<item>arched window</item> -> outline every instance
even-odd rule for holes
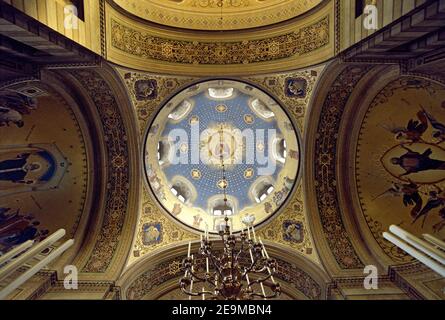
[[[264,201],[275,189],[273,185],[273,182],[271,177],[267,176],[265,176],[258,178],[253,184],[250,190],[251,195],[254,200],[256,203],[260,203]]]
[[[175,150],[171,142],[167,140],[160,140],[158,143],[157,150],[157,154],[158,162],[160,166],[164,166],[168,164],[170,164],[170,160],[172,155],[171,153]]]
[[[168,115],[168,118],[173,120],[175,121],[179,121],[183,119],[189,112],[191,110],[192,104],[190,101],[186,100],[183,100],[173,111],[173,112]]]
[[[273,118],[275,115],[274,113],[265,103],[258,99],[255,99],[251,101],[251,107],[255,113],[256,112],[260,117],[267,119]]]
[[[173,195],[175,195],[178,199],[180,201],[185,204],[189,204],[193,203],[197,196],[196,190],[195,189],[191,182],[189,181],[185,178],[180,176],[177,176],[172,179],[172,184],[170,189]]]
[[[209,202],[209,209],[208,209],[211,215],[216,216],[232,216],[236,214],[237,207],[236,202],[232,197],[228,196],[227,197],[227,201],[224,201],[224,197],[222,195],[219,195],[212,197]]]
[[[275,137],[273,141],[273,146],[272,153],[275,160],[283,164],[286,162],[287,152],[287,146],[286,142],[284,138],[279,138]]]
[[[216,99],[226,99],[232,97],[232,96],[234,92],[234,88],[210,88],[208,89],[209,95],[210,97]]]

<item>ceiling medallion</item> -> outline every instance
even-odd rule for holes
[[[227,111],[227,106],[225,105],[219,104],[221,105],[217,105],[216,108],[217,112],[218,112],[222,113]]]
[[[244,119],[245,123],[251,125],[249,124],[253,124],[255,120],[254,116],[253,116],[250,114],[246,114],[245,116],[244,114]]]
[[[228,185],[228,184],[227,180],[223,179],[221,180],[219,180],[217,184],[218,188],[221,189],[227,189]]]
[[[254,175],[254,169],[250,168],[249,168],[245,170],[244,174],[244,178],[247,179],[251,179]]]
[[[193,179],[197,180],[201,179],[201,175],[202,176],[200,171],[198,169],[194,169],[191,171],[191,175]]]

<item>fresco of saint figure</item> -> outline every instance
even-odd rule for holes
[[[297,243],[301,243],[303,240],[303,228],[301,223],[300,222],[292,221],[284,221],[283,224],[283,234],[284,240]]]
[[[143,244],[148,245],[160,242],[161,236],[161,225],[159,224],[147,224],[143,226]]]
[[[23,243],[29,240],[35,240],[39,241],[44,239],[49,234],[49,230],[39,230],[40,222],[35,220],[32,215],[21,215],[17,209],[13,214],[10,208],[0,208],[0,253],[3,254],[14,247]]]
[[[178,216],[182,211],[182,206],[180,204],[176,203],[174,205],[173,211],[172,209],[172,213],[174,216]]]
[[[373,201],[385,196],[398,197],[402,197],[404,206],[414,206],[411,211],[411,217],[415,218],[421,209],[422,209],[423,201],[419,190],[420,186],[410,181],[410,184],[397,183],[393,183],[391,187],[388,190],[374,198]]]
[[[148,100],[146,99],[152,100],[156,98],[157,96],[157,84],[156,80],[152,79],[148,79],[150,80],[140,80],[136,81],[134,87],[136,98],[139,101]]]
[[[424,111],[419,111],[417,114],[417,120],[410,119],[406,127],[394,127],[392,128],[386,125],[382,125],[382,127],[393,133],[396,140],[399,141],[404,141],[413,143],[416,142],[424,142],[422,135],[427,131],[428,127],[428,119]]]
[[[199,215],[195,215],[193,218],[193,225],[195,228],[199,228],[201,223],[203,220],[203,218]]]
[[[399,157],[395,157],[390,160],[393,165],[398,165],[406,171],[401,176],[405,176],[414,173],[431,170],[445,170],[445,161],[430,158],[433,152],[430,147],[422,153],[416,152],[403,145],[401,147],[408,151],[403,155]]]
[[[15,183],[31,183],[31,181],[25,181],[26,175],[30,172],[38,172],[41,168],[41,164],[37,162],[33,163],[28,163],[27,161],[30,155],[29,153],[27,154],[21,154],[16,157],[18,158],[0,161],[0,180],[5,181],[9,181]]]
[[[11,153],[0,154],[0,189],[2,189],[2,182],[8,182],[16,184],[31,184],[48,181],[52,178],[56,169],[56,164],[52,156],[47,151],[32,151],[25,153],[20,153],[13,157]]]
[[[302,98],[306,97],[308,84],[306,80],[303,78],[288,78],[287,80],[286,78],[285,88],[285,92],[288,97],[298,98]]]
[[[440,144],[445,141],[445,125],[437,120],[436,119],[433,115],[425,111],[424,113],[430,122],[432,126],[435,131],[433,133],[433,138],[437,139],[438,140],[438,144]]]

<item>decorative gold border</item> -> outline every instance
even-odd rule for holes
[[[127,17],[116,10],[110,5],[106,4],[107,22],[107,59],[120,65],[142,70],[167,74],[210,75],[233,75],[267,73],[287,70],[319,63],[333,57],[335,49],[335,37],[334,8],[333,3],[329,2],[311,15],[302,19],[285,24],[254,32],[242,31],[235,33],[212,33],[192,32],[185,30],[178,31],[145,24]],[[129,37],[135,39],[130,43],[124,40]],[[302,42],[303,37],[308,40]]]

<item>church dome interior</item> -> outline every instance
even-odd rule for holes
[[[299,149],[297,135],[291,122],[284,111],[273,98],[253,86],[237,81],[223,79],[201,82],[184,89],[169,100],[159,111],[149,128],[145,144],[145,171],[150,189],[161,205],[171,214],[186,225],[196,229],[218,233],[226,215],[230,216],[230,225],[235,232],[245,229],[247,225],[256,225],[265,221],[279,209],[291,192],[296,182],[299,165]],[[223,188],[228,198],[227,206],[224,206]],[[157,152],[153,152],[152,147],[157,145]],[[224,176],[221,168],[221,163],[225,168]]]
[[[441,0],[412,1],[408,0],[74,0],[0,0],[0,235],[0,300],[251,300],[258,302],[281,300],[445,300],[445,2]]]

